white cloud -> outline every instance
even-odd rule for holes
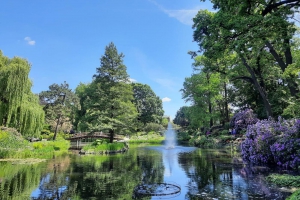
[[[130,78],[129,77],[129,81],[132,83],[137,82],[137,80]]]
[[[35,45],[36,42],[29,37],[25,37],[24,39],[27,43],[27,44],[31,45]]]
[[[165,98],[162,98],[162,102],[170,102],[171,100],[171,99],[167,97],[163,97]]]
[[[192,20],[195,16],[199,10],[201,8],[197,7],[193,9],[188,9],[170,10],[166,9],[155,1],[153,0],[148,0],[155,5],[162,11],[168,15],[170,17],[176,18],[177,20],[183,24],[188,25],[193,25],[193,21]]]

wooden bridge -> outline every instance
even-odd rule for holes
[[[87,132],[81,132],[83,133],[78,133],[72,134],[72,136],[66,140],[70,140],[71,146],[70,148],[73,149],[81,149],[82,147],[95,141],[95,139],[110,139],[110,135],[108,133],[98,132],[93,132],[91,133]],[[121,140],[125,137],[124,136],[116,135],[115,133],[114,138],[114,140]]]

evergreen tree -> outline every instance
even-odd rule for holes
[[[136,109],[133,103],[133,92],[126,69],[126,67],[123,63],[124,54],[119,54],[116,47],[112,42],[105,48],[105,52],[100,61],[100,66],[97,70],[97,74],[94,75],[94,81],[89,85],[91,93],[89,92],[90,96],[85,100],[85,115],[79,124],[79,129],[84,128],[91,131],[108,131],[110,135],[110,142],[113,142],[114,134],[117,133],[121,134],[128,133],[129,130],[133,128],[133,121],[137,115]]]
[[[52,130],[54,131],[54,135],[53,139],[55,140],[60,124],[61,130],[68,131],[72,128],[72,123],[74,122],[76,111],[79,106],[79,99],[75,93],[70,89],[68,84],[65,81],[62,85],[55,84],[49,85],[49,90],[43,91],[39,94],[40,100],[42,105],[44,105],[44,109],[46,116],[46,122],[52,126]],[[68,126],[63,129],[62,126],[68,124]]]

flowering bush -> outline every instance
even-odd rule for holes
[[[252,109],[249,109],[247,108],[235,114],[232,118],[230,122],[230,126],[238,132],[236,133],[239,133],[246,130],[249,124],[250,125],[255,124],[258,120],[258,119],[255,114],[254,114]]]
[[[246,138],[242,145],[242,153],[243,159],[257,164],[276,164],[280,166],[288,168],[288,167],[295,168],[300,165],[300,140],[299,136],[300,124],[300,120],[284,120],[279,117],[277,122],[271,119],[259,121],[255,124],[248,126],[246,134]]]

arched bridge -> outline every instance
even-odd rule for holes
[[[84,146],[92,142],[96,139],[110,139],[110,135],[108,133],[98,132],[84,132],[80,133],[76,133],[71,135],[72,136],[66,139],[69,140],[70,140],[71,146],[71,148],[76,149],[80,149]],[[121,140],[124,138],[119,135],[114,134],[114,140]]]

